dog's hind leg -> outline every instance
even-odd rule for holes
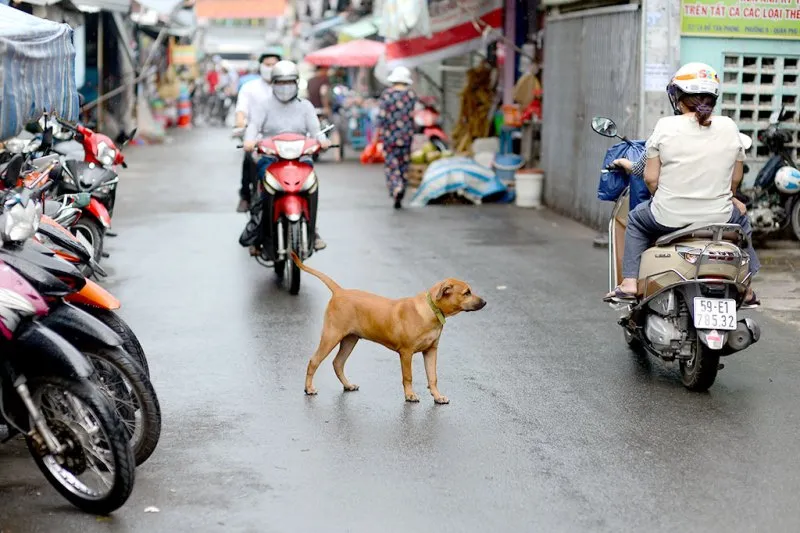
[[[323,331],[319,345],[315,353],[308,362],[307,373],[305,380],[305,393],[308,395],[315,395],[317,392],[313,385],[313,377],[319,366],[323,361],[343,338],[341,334],[338,330],[328,327],[327,323],[323,327]]]
[[[344,372],[344,367],[348,358],[360,338],[356,335],[351,334],[345,337],[341,340],[339,350],[333,361],[333,365],[336,375],[343,385],[345,391],[355,391],[359,389],[358,385],[350,383]]]

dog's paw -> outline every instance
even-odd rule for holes
[[[304,390],[305,394],[309,396],[317,395],[317,389],[313,388],[308,388]]]
[[[449,402],[450,402],[448,398],[444,396],[439,396],[438,398],[434,398],[434,402],[437,404],[449,404]]]
[[[344,391],[347,392],[359,391],[359,386],[356,384],[351,384],[348,386],[343,386]]]
[[[406,402],[417,403],[420,401],[418,396],[414,393],[413,392],[405,395],[405,398]]]

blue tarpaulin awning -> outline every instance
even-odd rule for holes
[[[45,20],[4,5],[0,5],[0,88],[0,139],[6,139],[19,133],[27,123],[37,119],[45,111],[54,113],[67,120],[76,120],[79,111],[78,96],[75,79],[75,49],[72,42],[72,30],[68,25]]]

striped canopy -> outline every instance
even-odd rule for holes
[[[78,117],[79,107],[75,76],[75,49],[72,43],[72,29],[66,24],[57,23],[32,16],[0,3],[0,140],[15,136],[23,129],[26,124],[39,118],[44,111],[51,112],[67,120],[74,120]]]

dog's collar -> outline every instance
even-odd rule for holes
[[[427,292],[426,295],[428,303],[431,309],[434,313],[443,327],[445,325],[446,319],[442,311],[437,307],[432,298],[430,292]]]

